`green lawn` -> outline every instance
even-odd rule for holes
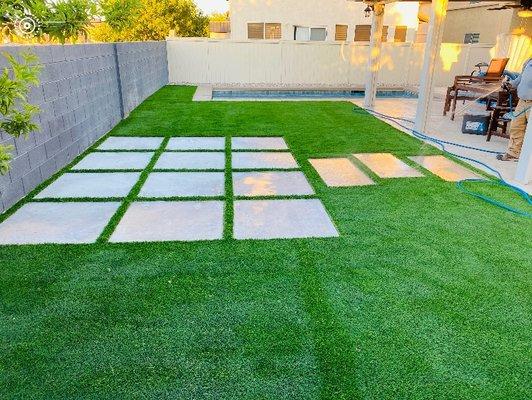
[[[340,238],[299,240],[237,241],[231,238],[231,212],[226,213],[226,233],[223,241],[187,243],[111,244],[105,241],[112,227],[93,245],[0,246],[0,398],[5,399],[117,399],[140,398],[198,399],[516,399],[531,398],[532,354],[531,222],[459,192],[455,186],[427,173],[427,178],[380,180],[374,186],[328,189],[308,163],[309,157],[344,156],[356,152],[391,152],[402,158],[437,151],[370,116],[353,113],[351,104],[340,102],[191,102],[193,87],[165,87],[147,100],[113,130],[111,135],[282,135],[340,231]],[[525,207],[514,195],[487,186],[481,190],[516,206]]]

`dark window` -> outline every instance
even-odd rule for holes
[[[464,37],[464,43],[467,44],[475,43],[479,43],[479,33],[466,33]]]

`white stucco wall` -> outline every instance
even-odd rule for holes
[[[476,3],[466,8],[451,4],[447,12],[444,32],[443,37],[443,42],[463,43],[465,34],[468,33],[479,33],[479,43],[495,43],[498,33],[509,33],[514,11],[510,9],[495,11],[488,9],[494,7],[491,3],[486,5],[477,5]]]
[[[348,25],[348,42],[352,42],[354,37],[355,25],[371,24],[371,18],[365,18],[363,10],[367,7],[365,3],[345,0],[230,0],[231,40],[247,40],[247,22],[282,23],[282,40],[293,40],[294,26],[327,27],[327,41],[334,41],[336,24]],[[393,42],[394,26],[399,25],[408,26],[407,41],[413,41],[418,24],[417,17],[419,5],[416,1],[406,3],[391,3],[386,5],[385,14],[385,25],[389,26],[388,39]]]

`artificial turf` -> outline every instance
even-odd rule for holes
[[[343,102],[190,102],[195,87],[166,87],[149,98],[112,130],[111,135],[217,136],[262,135],[283,136],[338,228],[340,238],[256,241],[236,241],[231,237],[232,203],[230,173],[226,173],[226,209],[224,239],[213,242],[112,244],[106,242],[120,216],[141,187],[137,185],[95,245],[0,246],[0,398],[62,399],[67,398],[273,399],[520,399],[532,398],[531,245],[532,222],[461,193],[455,186],[425,172],[426,178],[384,179],[371,175],[378,185],[348,188],[326,188],[307,159],[364,152],[391,152],[408,162],[406,156],[438,152],[370,116],[352,112],[353,105]],[[520,207],[526,207],[510,193],[486,185],[482,191]]]

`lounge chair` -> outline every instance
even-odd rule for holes
[[[445,100],[443,113],[444,117],[451,110],[451,120],[454,120],[457,100],[474,100],[483,94],[489,92],[493,86],[502,83],[504,70],[509,59],[507,58],[500,58],[498,59],[492,59],[485,73],[477,75],[473,75],[475,71],[468,75],[463,75],[455,76],[453,85],[448,87]],[[481,64],[477,64],[480,71]]]

